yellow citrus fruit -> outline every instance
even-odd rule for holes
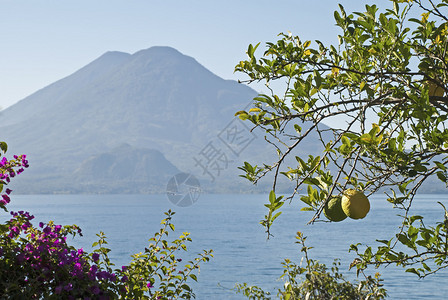
[[[429,82],[428,84],[428,88],[429,96],[432,96],[443,97],[443,96],[445,92],[443,88],[437,84],[433,82]]]
[[[370,204],[368,199],[362,192],[351,189],[349,189],[345,191],[344,190],[341,202],[342,209],[347,216],[353,219],[361,219],[366,216],[370,209]]]
[[[329,220],[335,222],[339,222],[347,218],[347,216],[344,212],[341,205],[341,198],[339,197],[334,197],[328,201],[324,208],[324,214],[327,218]]]

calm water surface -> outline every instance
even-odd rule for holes
[[[74,239],[72,244],[87,250],[96,239],[96,233],[102,231],[106,233],[111,251],[110,257],[117,267],[129,263],[131,254],[142,251],[148,243],[148,239],[160,228],[160,222],[164,217],[163,213],[169,209],[176,211],[173,221],[176,227],[176,236],[185,231],[190,232],[193,242],[188,244],[190,250],[181,256],[186,260],[203,249],[214,249],[214,257],[210,262],[202,264],[197,283],[192,285],[198,299],[247,299],[229,290],[238,282],[258,285],[266,290],[274,291],[284,283],[278,279],[282,272],[281,262],[288,257],[299,264],[301,257],[298,245],[294,243],[296,232],[301,231],[308,237],[307,244],[314,247],[310,252],[310,257],[331,265],[334,258],[341,258],[341,270],[349,279],[354,279],[354,271],[348,271],[348,266],[355,256],[348,252],[349,244],[357,242],[373,244],[374,239],[389,239],[400,223],[400,218],[396,216],[400,211],[391,209],[391,205],[381,196],[371,197],[371,211],[364,220],[346,220],[339,223],[320,223],[313,225],[305,225],[312,216],[310,212],[301,212],[299,201],[290,205],[284,205],[282,214],[273,225],[272,231],[274,238],[267,240],[263,227],[258,223],[266,213],[264,205],[267,195],[201,195],[200,199],[192,206],[184,208],[173,206],[164,195],[13,195],[10,210],[27,210],[36,216],[36,222],[54,220],[56,224],[78,224],[83,230],[84,236]],[[400,268],[390,266],[379,270],[382,274],[390,299],[448,299],[448,272],[445,270],[436,275],[420,280],[414,275],[405,272]],[[416,214],[424,215],[429,225],[443,219],[443,212],[434,200],[444,202],[448,207],[448,195],[422,195],[416,200],[413,208]],[[372,268],[371,273],[378,271]]]

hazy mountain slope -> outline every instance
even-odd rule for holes
[[[106,74],[108,74],[129,58],[130,54],[119,52],[108,52],[71,75],[60,80],[36,92],[4,111],[0,114],[1,127],[12,124],[18,124],[34,116],[37,117],[48,113],[50,108],[60,102],[64,102],[67,97],[84,89],[91,84],[99,79]]]
[[[2,139],[9,143],[11,153],[28,153],[32,167],[22,176],[27,183],[29,192],[37,192],[50,185],[55,190],[69,191],[76,182],[71,182],[68,188],[61,178],[68,178],[80,165],[84,160],[92,155],[104,153],[123,143],[127,143],[135,147],[156,149],[160,151],[180,169],[190,169],[194,167],[193,156],[197,153],[211,140],[215,138],[232,119],[235,111],[243,109],[256,93],[252,89],[232,81],[223,80],[206,69],[190,57],[183,55],[174,49],[166,47],[155,47],[132,54],[109,52],[73,74],[42,89],[2,112],[0,116],[0,132]],[[59,183],[55,184],[55,177]]]
[[[97,192],[114,193],[123,193],[127,192],[134,193],[161,193],[166,189],[164,184],[173,176],[180,171],[166,159],[160,151],[152,149],[141,149],[135,148],[127,144],[123,144],[107,152],[91,156],[85,160],[73,174],[73,180],[78,183],[80,193],[84,190],[93,190]],[[113,186],[109,183],[113,182]]]

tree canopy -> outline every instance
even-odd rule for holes
[[[441,202],[440,222],[428,227],[421,216],[411,216],[409,211],[416,195],[424,182],[433,176],[447,185],[448,145],[448,86],[448,59],[446,55],[448,48],[448,0],[392,0],[388,9],[381,9],[375,5],[366,5],[364,12],[347,13],[342,5],[333,15],[340,32],[338,45],[326,45],[319,41],[305,41],[291,34],[281,34],[276,42],[268,42],[263,53],[259,55],[259,44],[249,46],[247,52],[248,58],[237,65],[235,70],[247,74],[246,83],[263,82],[271,92],[254,97],[253,108],[235,113],[242,119],[249,121],[266,132],[266,140],[277,150],[278,156],[271,161],[257,166],[247,162],[240,168],[245,172],[243,176],[255,183],[271,172],[274,176],[272,189],[267,206],[269,211],[262,223],[269,234],[270,227],[280,214],[279,209],[288,200],[299,198],[307,205],[303,209],[315,211],[310,223],[322,220],[324,207],[333,197],[342,197],[347,188],[361,191],[367,196],[380,192],[385,193],[392,206],[403,210],[403,223],[396,235],[389,240],[379,241],[380,245],[375,251],[370,247],[351,246],[359,255],[356,265],[360,271],[370,264],[377,265],[394,263],[406,267],[406,271],[415,273],[422,277],[448,266],[448,214]],[[317,132],[320,143],[319,155],[298,156],[296,150],[306,143]],[[275,192],[280,176],[288,178],[295,189],[285,197],[276,197]],[[344,119],[344,126],[330,128],[331,120],[338,117]],[[285,83],[285,90],[270,88],[273,82]],[[297,163],[291,164],[287,157],[294,157]]]

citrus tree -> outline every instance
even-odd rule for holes
[[[298,198],[306,204],[303,210],[311,210],[315,212],[309,223],[326,220],[323,212],[333,209],[327,205],[334,199],[346,215],[361,219],[369,210],[364,198],[378,192],[385,193],[392,206],[402,209],[402,226],[390,240],[382,240],[376,249],[352,244],[351,249],[360,255],[355,262],[359,271],[369,265],[395,264],[404,266],[406,270],[424,277],[448,266],[448,215],[441,202],[440,221],[428,227],[421,216],[411,216],[410,209],[415,197],[424,182],[433,177],[447,185],[448,143],[447,117],[448,113],[448,59],[446,55],[448,48],[448,0],[393,0],[387,9],[381,10],[375,5],[366,5],[364,12],[347,13],[342,6],[333,14],[340,31],[337,45],[326,45],[319,41],[305,41],[291,34],[281,34],[278,41],[267,43],[264,52],[257,51],[259,44],[249,46],[247,52],[248,58],[237,65],[235,70],[249,76],[243,82],[264,82],[269,93],[257,95],[250,110],[235,113],[239,118],[249,121],[266,133],[266,139],[277,151],[278,156],[260,166],[247,161],[241,168],[246,178],[255,183],[268,174],[273,174],[273,188],[266,206],[269,210],[262,222],[268,233],[273,222],[280,214],[279,209],[286,201]],[[281,177],[286,177],[294,188],[284,197],[274,195]],[[311,139],[318,139],[320,148],[305,157],[296,154]],[[336,117],[343,126],[328,127]],[[336,219],[345,219],[335,214]],[[271,86],[285,86],[278,89]]]

